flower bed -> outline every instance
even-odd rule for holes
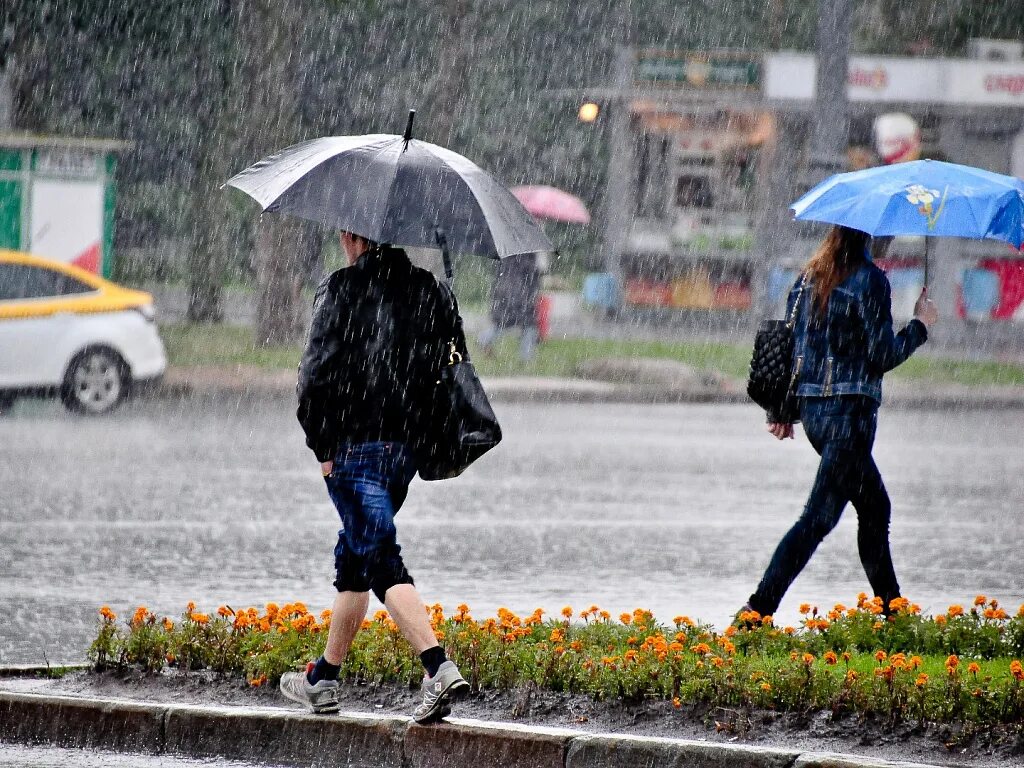
[[[798,627],[777,627],[771,618],[748,612],[722,632],[679,615],[669,627],[656,622],[650,612],[639,610],[614,618],[594,605],[578,613],[566,606],[559,617],[546,619],[540,609],[525,618],[500,608],[497,616],[478,622],[464,604],[447,617],[439,604],[428,608],[435,632],[474,689],[512,689],[529,683],[551,691],[586,694],[600,700],[667,699],[677,707],[692,704],[796,711],[821,710],[879,714],[897,721],[993,723],[1019,723],[1024,717],[1024,605],[1012,617],[995,601],[979,595],[970,609],[955,605],[935,617],[922,616],[919,607],[902,598],[893,601],[890,616],[884,617],[880,600],[860,596],[855,607],[837,605],[823,614],[810,605],[800,606],[804,618]],[[282,673],[317,657],[325,644],[330,612],[312,615],[301,602],[238,610],[222,605],[215,614],[199,613],[191,602],[179,620],[158,617],[142,606],[124,623],[106,606],[100,609],[98,634],[88,654],[97,669],[138,667],[155,673],[168,664],[186,670],[203,669],[246,677],[253,686],[275,683]],[[397,682],[416,687],[422,675],[421,664],[385,611],[380,611],[359,631],[342,670],[342,678],[356,682]]]

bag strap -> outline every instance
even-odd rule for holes
[[[806,270],[802,275],[797,296],[787,322],[787,327],[792,330],[795,326],[798,311],[804,290],[808,279]]]

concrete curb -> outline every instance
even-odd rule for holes
[[[751,404],[741,382],[729,382],[728,386],[714,386],[703,384],[668,386],[606,382],[589,379],[544,377],[486,377],[483,382],[491,401],[497,403],[607,403],[630,404]],[[170,369],[162,381],[146,390],[149,396],[164,399],[184,399],[199,398],[245,400],[256,398],[294,398],[295,374],[291,371],[268,371],[245,367],[201,367],[193,369]],[[953,385],[938,386],[898,380],[885,384],[884,406],[896,409],[921,410],[995,410],[1024,409],[1024,387],[977,386]]]
[[[637,764],[650,768],[929,768],[921,764],[890,762],[856,756],[660,738],[588,733],[562,728],[546,728],[462,719],[435,726],[418,726],[405,717],[355,713],[319,717],[285,709],[141,703],[114,699],[93,699],[0,691],[0,741],[207,758],[215,757],[289,765],[346,766],[353,768],[470,768],[501,765],[505,768],[606,768]]]

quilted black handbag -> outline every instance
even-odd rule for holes
[[[789,318],[785,320],[763,320],[755,337],[747,385],[747,393],[753,401],[763,408],[773,417],[784,423],[794,420],[796,416],[795,400],[793,391],[796,377],[793,371],[794,341],[794,329],[797,313],[807,279],[806,272],[801,281],[798,294]]]
[[[456,477],[481,456],[499,443],[502,437],[501,428],[471,361],[464,359],[458,348],[457,340],[463,337],[462,324],[454,294],[449,289],[448,293],[457,323],[447,344],[448,349],[444,360],[440,361],[419,446],[416,457],[418,473],[423,480],[440,480]]]

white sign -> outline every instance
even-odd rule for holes
[[[911,103],[929,103],[959,105],[1024,106],[1024,62],[998,62],[957,59],[933,59],[868,56],[851,56],[848,64],[847,97],[854,102]],[[816,88],[816,58],[810,54],[783,52],[765,56],[764,95],[769,98],[784,100],[813,100]]]
[[[99,173],[99,154],[92,152],[84,152],[69,150],[38,150],[36,155],[35,170],[41,174],[69,178],[95,178]]]

